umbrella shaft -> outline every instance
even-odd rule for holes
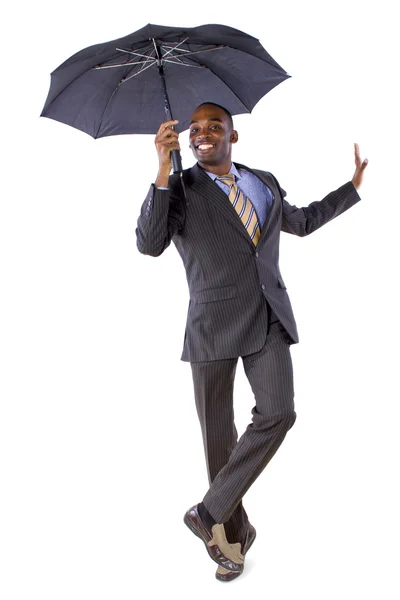
[[[173,118],[168,97],[166,85],[164,74],[163,66],[159,66],[158,69],[162,84],[164,95],[164,109],[166,114],[167,120],[173,120]]]
[[[163,88],[164,96],[164,109],[166,114],[167,120],[173,120],[173,118],[171,110],[167,92],[165,79],[162,65],[159,65],[158,68]],[[173,173],[179,173],[182,171],[182,167],[181,156],[179,150],[171,150],[171,156],[173,167]]]
[[[156,55],[157,59],[157,63],[158,69],[162,84],[164,95],[164,109],[166,113],[167,120],[173,120],[169,101],[167,92],[163,66],[162,63],[162,56],[160,48],[153,37],[153,42]]]
[[[167,120],[173,120],[172,114],[168,97],[162,62],[162,58],[161,54],[160,49],[153,37],[153,42],[156,53],[157,59],[157,63],[158,69],[162,84],[164,95],[164,109],[166,114]],[[181,158],[179,150],[171,150],[171,156],[173,168],[174,173],[182,173],[182,165]]]

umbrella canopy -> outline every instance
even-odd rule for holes
[[[121,134],[156,133],[162,121],[173,118],[180,120],[176,128],[179,132],[188,128],[192,112],[202,102],[212,102],[222,105],[233,114],[249,113],[262,97],[281,82],[290,77],[266,51],[257,39],[238,30],[222,25],[207,25],[191,28],[168,27],[149,24],[138,31],[119,39],[89,47],[77,53],[63,63],[52,73],[49,93],[41,115],[67,124],[85,132],[95,138]]]

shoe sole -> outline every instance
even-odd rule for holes
[[[202,536],[198,533],[197,529],[193,527],[186,515],[185,515],[183,520],[185,524],[190,530],[193,533],[203,542],[206,548],[208,554],[213,561],[220,566],[225,568],[230,571],[235,573],[239,573],[244,569],[235,569],[237,570],[229,569],[224,565],[221,564],[214,558],[210,552],[210,549],[208,545],[204,540]]]

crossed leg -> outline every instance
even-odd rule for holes
[[[256,403],[252,411],[252,421],[238,441],[233,412],[233,386],[238,358],[211,362],[191,363],[194,384],[196,404],[203,436],[210,486],[203,500],[205,507],[217,523],[224,523],[228,541],[233,542],[243,539],[248,520],[242,504],[243,496],[272,458],[295,421],[292,361],[287,337],[279,322],[271,323],[265,345],[259,352],[242,357],[245,372],[251,386]]]
[[[194,387],[196,407],[201,427],[209,482],[210,485],[222,468],[226,465],[237,442],[238,436],[234,421],[233,398],[234,381],[238,358],[216,361],[195,363],[191,363]],[[231,543],[244,539],[248,523],[248,518],[241,501],[239,502],[229,519],[224,524],[227,540]]]

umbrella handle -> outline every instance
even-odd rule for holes
[[[181,155],[179,150],[175,149],[176,150],[171,150],[171,156],[173,168],[173,173],[179,173],[183,171],[182,166]]]

